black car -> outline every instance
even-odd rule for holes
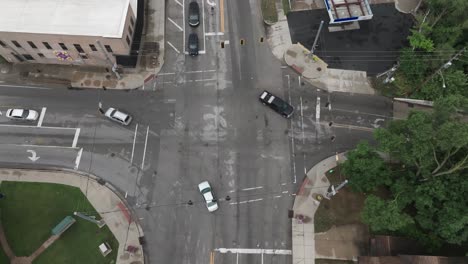
[[[294,108],[286,102],[280,98],[277,97],[271,93],[267,91],[263,91],[259,98],[259,100],[265,105],[267,105],[275,111],[283,116],[287,118],[290,118],[294,111]]]
[[[194,56],[198,55],[199,51],[199,45],[198,36],[196,33],[192,33],[189,35],[188,42],[189,55]]]
[[[199,6],[197,2],[190,2],[189,7],[188,17],[188,21],[189,25],[195,27],[199,25],[200,23],[200,17]]]

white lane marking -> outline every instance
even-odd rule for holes
[[[130,163],[133,163],[134,152],[135,148],[136,138],[137,134],[138,124],[136,124],[134,136],[132,150],[131,154],[131,158]]]
[[[170,18],[168,17],[167,19],[181,31],[183,31],[185,30],[181,27],[174,21]]]
[[[247,191],[252,190],[261,189],[264,187],[262,186],[257,186],[259,187],[255,187],[240,189],[243,191]]]
[[[333,123],[333,127],[335,128],[339,128],[352,129],[364,131],[371,132],[375,131],[374,130],[373,128],[365,127],[350,125],[335,123]],[[320,122],[324,125],[328,126],[328,122]]]
[[[78,153],[75,161],[75,165],[74,170],[77,170],[79,166],[80,163],[83,150],[83,148],[81,148]]]
[[[28,159],[29,159],[33,162],[37,161],[40,157],[36,155],[36,151],[32,150],[27,150],[28,153],[31,153],[32,156],[29,156]]]
[[[159,73],[156,75],[160,76],[159,75],[163,76],[164,75],[173,75],[176,73]]]
[[[262,199],[264,198],[261,198],[257,199],[249,200],[238,202],[234,202],[230,203],[230,205],[241,204],[250,203],[260,201],[264,200]]]
[[[304,153],[303,152],[303,157],[304,171],[304,175],[307,175],[306,159],[306,154]]]
[[[274,196],[274,198],[281,198],[283,196],[280,195],[276,195],[278,196]]]
[[[304,123],[303,114],[303,110],[302,95],[300,98],[301,119],[301,123],[302,137],[302,143],[305,144],[305,140]]]
[[[285,194],[289,192],[288,191],[284,191],[281,193]]]
[[[191,81],[198,82],[203,82],[214,81],[218,81],[215,79],[201,79],[197,80],[193,80]]]
[[[283,184],[283,186],[288,184],[286,183],[281,183],[282,186]]]
[[[211,72],[215,72],[218,70],[200,70],[196,71],[191,71],[185,72],[186,74],[197,73]]]
[[[205,52],[204,52],[206,48],[206,39],[205,34],[206,36],[205,23],[206,25],[205,20],[205,15],[204,2],[206,2],[202,0],[202,13],[203,21],[202,19],[203,23],[203,44],[204,42],[203,47],[203,53],[201,52],[199,52],[200,54],[205,54]]]
[[[239,264],[239,253],[237,253],[236,256],[236,264]]]
[[[44,145],[26,144],[0,144],[2,146],[11,146],[28,147],[45,148],[53,148],[70,149],[77,149],[77,147],[70,147],[62,146]]]
[[[168,41],[167,40],[168,45],[172,47],[179,55],[180,53],[180,52],[173,44]]]
[[[4,124],[0,124],[0,127],[20,127],[33,128],[37,128],[37,126],[23,125],[14,125]],[[74,130],[78,128],[61,127],[52,127],[42,126],[39,128],[48,129],[55,129],[59,130],[61,129],[70,130]]]
[[[224,34],[224,32],[209,32],[205,33],[205,36],[223,36]]]
[[[229,191],[229,193],[232,193],[236,191],[237,190],[233,190]]]
[[[153,90],[156,90],[156,82],[154,82],[153,85]]]
[[[300,87],[301,85],[301,76],[298,76],[298,83]]]
[[[292,183],[296,183],[297,179],[296,172],[295,153],[295,145],[294,132],[293,123],[292,121],[290,122],[291,136],[292,155],[293,159],[293,168],[294,182]],[[290,77],[291,76],[287,75],[286,76],[288,80],[288,90],[289,100],[289,104],[292,105],[291,94],[290,81]]]
[[[320,117],[320,97],[317,97],[316,108],[316,118],[317,122],[319,121]]]
[[[80,128],[77,128],[75,132],[74,139],[72,145],[73,148],[75,148],[77,144],[79,135],[80,133]]]
[[[212,3],[210,0],[206,0],[209,5],[214,7],[215,5],[216,7],[216,3],[213,1]]]
[[[199,54],[206,54],[206,51],[205,50],[201,50],[200,52],[199,50]]]
[[[224,254],[225,253],[229,253],[250,254],[261,254],[280,255],[290,255],[292,254],[292,250],[277,249],[265,249],[255,248],[251,249],[247,248],[218,248],[213,250]]]
[[[229,40],[225,40],[224,43],[226,45],[230,43]]]
[[[175,0],[174,1],[182,7],[183,7],[182,3],[178,2],[180,1]]]
[[[37,127],[41,127],[42,125],[46,110],[46,107],[43,107],[41,111],[41,112],[37,126]]]
[[[146,154],[147,144],[149,131],[149,127],[148,125],[147,129],[145,142],[144,149],[143,157],[141,167],[142,171],[144,168],[145,158]]]
[[[0,87],[6,87],[19,88],[34,89],[38,89],[47,90],[52,88],[39,87],[31,86],[26,86],[10,85],[0,85]]]

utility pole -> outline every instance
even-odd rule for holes
[[[422,85],[426,84],[429,81],[438,73],[444,69],[446,69],[450,67],[453,63],[452,62],[457,59],[461,56],[464,51],[465,53],[466,47],[465,47],[459,51],[453,56],[444,64],[440,67],[425,80]]]
[[[117,72],[116,68],[117,68],[115,64],[114,64],[110,58],[109,54],[107,52],[104,48],[100,40],[96,40],[96,42],[100,48],[101,50],[104,54],[106,58],[106,60],[109,64],[112,70],[116,76],[119,80],[122,78],[118,72]]]
[[[313,55],[315,50],[318,39],[324,23],[324,21],[322,20],[319,27],[318,31],[315,38],[314,42],[310,51],[311,53],[310,52],[309,56]]]

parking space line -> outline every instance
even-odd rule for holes
[[[43,120],[45,115],[46,109],[46,107],[43,107],[41,111],[41,112],[37,126],[37,127],[41,127],[42,125]]]
[[[172,47],[179,55],[180,53],[180,52],[171,42],[167,41],[168,45]]]
[[[81,148],[78,153],[75,161],[75,165],[74,170],[77,170],[79,166],[80,163],[83,150],[83,148]]]
[[[145,142],[143,156],[141,167],[142,171],[144,168],[145,158],[146,154],[147,144],[149,131],[149,127],[148,125],[147,129]]]
[[[205,21],[205,17],[204,2],[206,1],[202,0],[202,7],[203,23],[203,43],[204,41],[203,50],[204,48],[203,52],[206,48],[206,39],[205,34],[206,36],[205,23],[206,25]],[[199,52],[201,54],[205,54],[200,52]]]
[[[181,27],[174,21],[170,18],[168,17],[167,19],[181,31],[183,31],[185,30]]]
[[[133,163],[134,152],[135,148],[136,136],[137,134],[138,124],[136,124],[134,136],[132,150],[131,156],[130,163]]]
[[[72,147],[76,147],[78,140],[78,139],[80,132],[80,128],[77,128],[75,132],[74,141],[73,139]]]
[[[183,25],[183,50],[185,54],[186,52],[185,49],[186,51],[185,44],[186,46],[185,37],[185,0],[183,0],[182,3],[182,9]]]
[[[183,9],[184,5],[183,7],[182,3],[178,2],[180,1],[174,0],[177,4],[179,4]]]

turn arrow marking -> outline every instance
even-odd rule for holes
[[[30,160],[34,162],[36,161],[41,157],[36,156],[36,152],[33,150],[27,150],[27,152],[32,154],[32,156],[28,157]]]

